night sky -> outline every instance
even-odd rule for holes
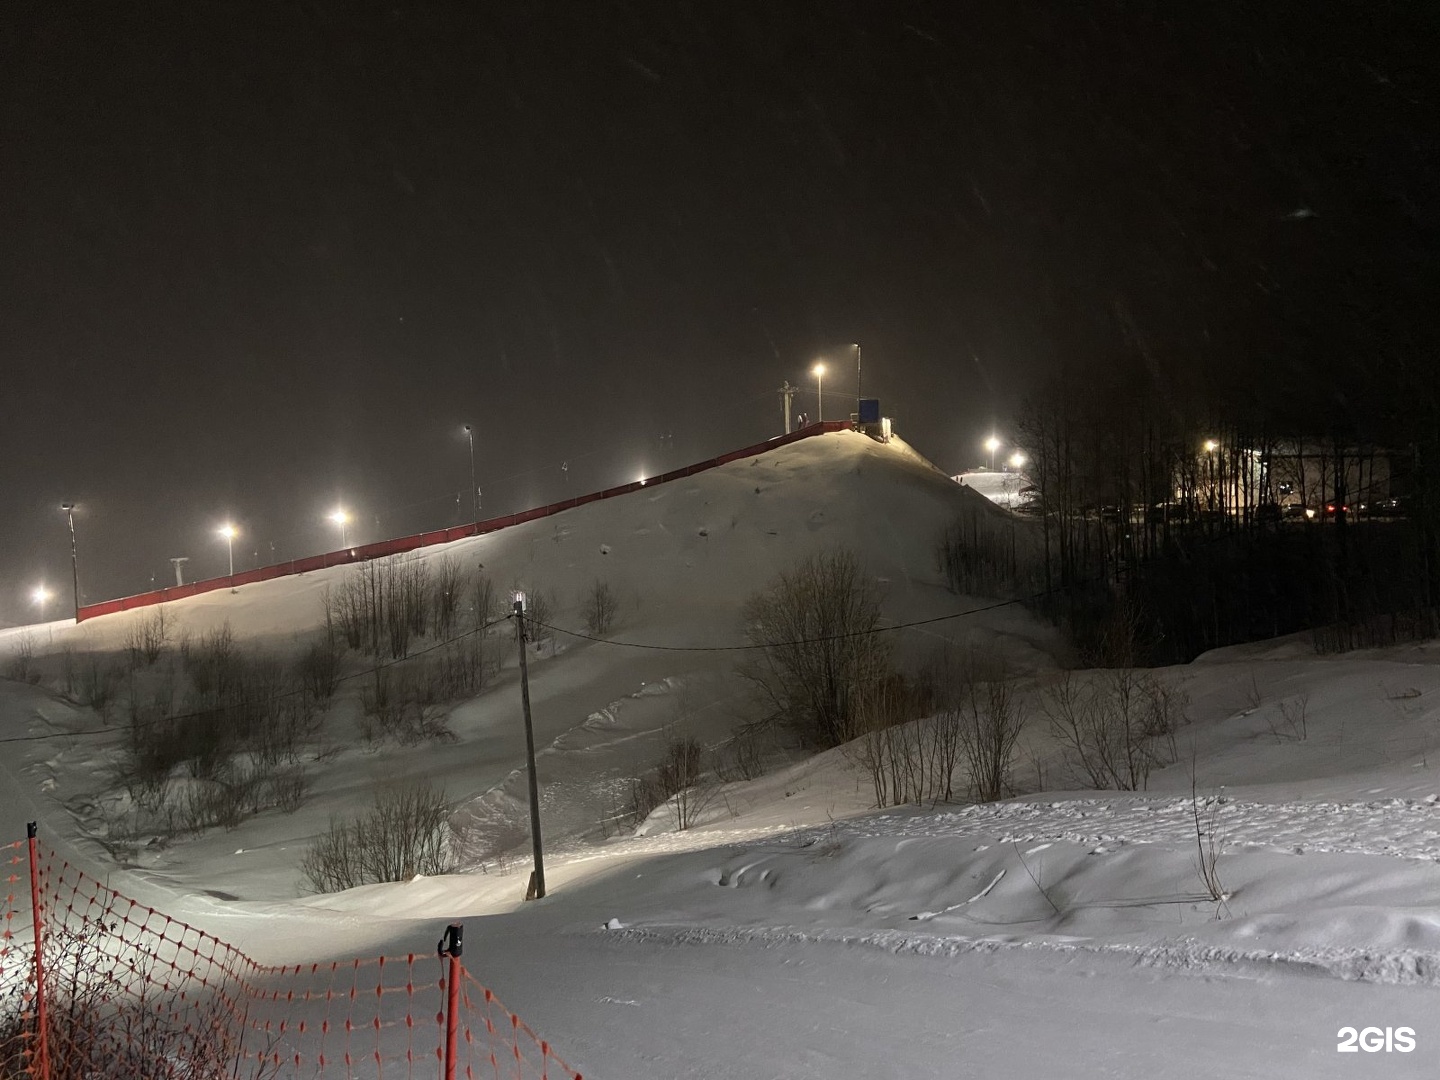
[[[473,422],[485,517],[637,478],[779,433],[781,381],[806,387],[796,406],[816,415],[810,364],[828,358],[827,416],[853,410],[853,341],[864,345],[864,386],[912,443],[950,472],[978,462],[992,423],[1003,437],[1023,397],[1063,364],[1094,370],[1135,349],[1178,378],[1213,384],[1258,371],[1308,386],[1361,359],[1434,355],[1440,300],[1440,102],[1436,3],[1213,2],[661,0],[426,4],[386,3],[5,4],[0,10],[0,353],[4,366],[0,621],[34,618],[27,592],[43,577],[69,606],[68,541],[60,501],[76,500],[82,586],[90,602],[171,581],[170,556],[190,556],[189,578],[225,572],[224,520],[237,523],[236,569],[340,546],[324,515],[341,502],[357,514],[352,543],[468,520],[469,456],[461,424]]]

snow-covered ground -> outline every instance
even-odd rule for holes
[[[951,479],[983,495],[997,505],[1008,508],[1015,508],[1023,505],[1029,500],[1020,493],[1030,487],[1032,482],[1019,471],[1000,471],[981,469],[956,475]]]
[[[934,538],[957,513],[987,515],[996,528],[1029,529],[931,468],[898,441],[886,447],[847,433],[820,437],[700,476],[450,547],[501,581],[554,592],[560,625],[578,628],[577,595],[601,576],[623,597],[610,643],[563,638],[531,667],[551,894],[539,904],[522,902],[529,865],[518,689],[513,665],[450,716],[456,742],[367,750],[352,734],[358,684],[347,684],[330,712],[308,802],[292,815],[268,811],[234,829],[165,844],[119,844],[110,832],[124,806],[105,779],[120,733],[53,691],[62,649],[117,650],[134,613],[27,631],[44,676],[38,685],[0,681],[0,739],[0,818],[15,836],[37,817],[48,840],[123,891],[189,920],[270,963],[431,950],[445,921],[466,918],[468,966],[589,1077],[1325,1077],[1434,1075],[1440,1051],[1440,649],[1427,646],[1315,659],[1299,638],[1224,650],[1160,674],[1190,701],[1176,756],[1139,794],[1076,790],[1033,699],[1058,676],[1056,637],[1017,608],[948,593],[935,566]],[[1006,803],[871,810],[869,780],[842,749],[805,759],[776,750],[766,775],[717,790],[697,828],[676,833],[661,810],[633,837],[606,826],[632,775],[655,758],[667,729],[718,742],[748,711],[734,652],[649,650],[636,644],[716,648],[741,643],[742,600],[802,554],[845,545],[881,583],[891,625],[982,607],[975,615],[894,633],[899,653],[917,659],[949,637],[1007,656],[1031,709],[1015,779],[1025,795]],[[299,857],[331,816],[360,806],[380,779],[419,772],[443,782],[469,838],[469,873],[300,897]],[[295,652],[320,623],[320,591],[341,569],[173,604],[178,625],[197,633],[228,621],[246,645]],[[1413,1027],[1415,1051],[1337,1053],[1341,1027]],[[1210,900],[1197,867],[1212,842],[1225,898]],[[0,656],[16,647],[21,631],[2,631]]]

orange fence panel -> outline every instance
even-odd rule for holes
[[[523,1080],[581,1080],[544,1040],[466,972],[455,955],[382,957],[263,966],[227,942],[104,885],[32,840],[0,846],[4,901],[0,911],[0,1076],[47,1080],[269,1080],[302,1076],[316,1080],[404,1080],[484,1076]],[[458,941],[458,923],[449,932]]]

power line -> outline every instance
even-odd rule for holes
[[[686,652],[740,652],[823,643],[924,626],[1019,604],[1025,604],[1051,595],[1059,590],[1052,589],[1025,596],[935,617],[821,637],[797,639],[786,641],[724,646],[680,646],[612,640],[585,634],[529,619],[532,624],[575,638],[621,647],[655,651]]]
[[[693,653],[731,653],[823,643],[921,627],[1013,606],[1030,604],[1072,589],[1088,586],[1108,579],[1111,573],[1105,572],[1097,576],[1066,583],[1023,596],[939,616],[839,634],[777,642],[716,646],[682,646],[611,640],[541,622],[527,615],[529,624],[574,638],[611,646],[649,651]],[[344,682],[372,675],[486,631],[513,618],[513,612],[398,659],[381,662],[357,672],[338,677],[336,682]],[[51,739],[114,733],[122,729],[107,726],[103,728],[25,736],[0,737],[0,744],[35,742]],[[158,718],[144,725],[132,725],[129,731],[205,716],[213,709]],[[305,693],[303,686],[259,701],[242,701],[219,707],[236,708],[275,701]],[[1234,534],[1224,533],[1203,538],[1205,544],[1218,544]],[[1137,567],[1121,566],[1117,573],[1127,575]]]

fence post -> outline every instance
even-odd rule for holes
[[[32,1074],[33,1080],[49,1080],[48,1035],[43,954],[44,943],[37,855],[37,822],[28,822],[27,827],[28,853],[30,871],[34,948],[34,959],[36,994],[36,1051],[35,1070]]]
[[[446,986],[447,990],[445,1048],[442,1076],[442,1080],[455,1080],[456,1073],[457,1039],[459,1016],[459,987],[461,975],[461,957],[463,949],[463,923],[452,923],[446,929],[445,936],[439,943],[438,950],[440,957],[449,959]]]

